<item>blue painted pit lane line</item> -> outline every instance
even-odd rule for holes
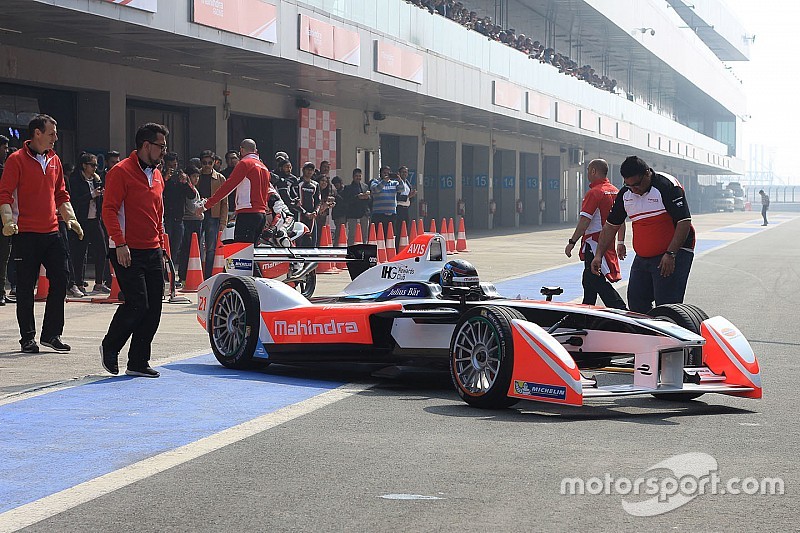
[[[219,365],[213,355],[205,355],[169,364],[160,368],[161,377],[157,379],[116,377],[62,390],[0,406],[0,445],[4,460],[0,462],[0,513],[4,512],[132,464],[165,451],[171,450],[336,388],[345,383],[321,381],[230,370]]]
[[[578,300],[582,300],[583,296],[582,282],[583,264],[582,260],[575,263],[515,279],[498,282],[495,286],[501,295],[512,298],[520,294],[523,298],[534,299],[544,299],[540,292],[542,286],[558,286],[564,289],[564,294],[554,297],[554,300],[564,302]],[[695,256],[700,255],[729,243],[729,240],[719,240],[701,239],[696,242]],[[620,262],[623,281],[628,280],[632,263],[635,255],[631,254],[626,260]],[[577,258],[577,252],[573,252],[573,258]],[[598,304],[602,306],[602,302],[598,297]]]
[[[723,228],[719,228],[711,230],[713,232],[744,233],[756,233],[764,230],[760,227],[727,227]]]

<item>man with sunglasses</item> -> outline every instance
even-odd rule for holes
[[[204,279],[208,279],[211,275],[220,226],[227,223],[228,209],[228,202],[221,202],[203,213],[202,232],[205,249],[205,259],[203,263]],[[222,185],[226,179],[224,175],[214,169],[215,153],[210,150],[203,150],[200,155],[200,177],[197,188],[202,199],[210,198]]]
[[[100,347],[103,367],[111,374],[118,374],[118,355],[130,337],[126,375],[157,378],[160,373],[150,367],[151,345],[160,322],[164,285],[164,253],[163,200],[164,180],[157,166],[167,151],[166,137],[169,133],[165,126],[148,122],[138,129],[135,137],[136,149],[125,159],[111,169],[107,175],[102,217],[109,234],[109,255],[121,289],[125,296],[125,301],[116,311]]]
[[[675,177],[665,173],[657,173],[638,156],[630,156],[621,164],[620,171],[625,184],[618,194],[601,233],[596,255],[591,264],[591,272],[600,276],[601,258],[611,246],[618,229],[628,216],[632,219],[633,245],[636,255],[630,273],[627,295],[629,310],[647,314],[653,304],[682,303],[694,254],[695,234],[684,189]]]

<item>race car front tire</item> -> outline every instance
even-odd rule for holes
[[[656,307],[651,310],[648,315],[659,318],[665,319],[699,335],[701,330],[701,323],[710,317],[701,309],[696,305],[681,303],[679,304],[664,304]],[[703,395],[700,393],[673,393],[671,394],[654,394],[653,396],[659,399],[675,401],[688,401]],[[686,362],[686,366],[702,366],[702,352],[700,347],[690,350]]]
[[[508,396],[514,365],[514,347],[511,323],[512,319],[525,319],[517,310],[488,305],[475,307],[465,312],[455,327],[450,346],[450,367],[452,380],[460,397],[471,406],[486,409],[498,409],[510,407],[519,400]]]
[[[209,336],[212,349],[217,360],[226,367],[236,369],[245,369],[253,366],[253,358],[259,339],[260,313],[258,293],[254,281],[248,277],[231,277],[224,280],[215,292],[212,301],[209,319]]]

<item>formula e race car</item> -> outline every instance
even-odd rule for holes
[[[659,305],[648,315],[599,307],[549,301],[561,289],[543,288],[547,301],[502,298],[491,283],[481,282],[473,266],[462,260],[449,261],[441,234],[422,234],[391,261],[373,266],[375,246],[357,245],[346,250],[352,281],[339,295],[309,299],[287,285],[272,279],[253,277],[254,253],[252,244],[225,245],[226,272],[211,277],[199,287],[197,319],[208,332],[214,354],[223,366],[240,369],[268,363],[365,362],[389,365],[430,363],[447,365],[458,394],[471,406],[486,408],[508,407],[521,399],[581,406],[585,398],[652,394],[659,398],[692,399],[709,392],[760,399],[762,392],[759,364],[747,340],[735,326],[721,316],[710,318],[693,304]]]

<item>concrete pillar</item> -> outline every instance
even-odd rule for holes
[[[127,129],[130,127],[136,128],[137,126],[128,124],[127,115],[127,97],[124,83],[121,78],[113,78],[112,85],[109,94],[109,113],[108,117],[109,123],[109,148],[120,152],[122,158],[126,157],[136,147],[131,145],[126,145]]]
[[[459,151],[460,149],[456,142],[449,142],[439,141],[438,167],[439,173],[438,180],[439,196],[437,206],[438,215],[437,222],[443,217],[447,218],[455,217],[456,200],[458,192],[457,188],[460,189],[460,180],[456,179],[461,168],[460,155]]]
[[[474,199],[474,147],[471,145],[463,145],[462,148],[461,192],[460,199],[464,202],[465,210],[464,217],[466,226],[473,227],[474,212],[472,210]]]
[[[525,225],[537,225],[541,224],[539,204],[541,188],[540,171],[540,159],[539,154],[525,153],[520,153],[520,183],[521,197],[523,201],[523,214],[521,223]]]
[[[492,217],[489,213],[489,200],[491,197],[491,166],[492,152],[490,148],[486,146],[473,146],[472,153],[473,191],[471,204],[468,203],[466,207],[468,213],[471,212],[471,227],[478,229],[486,229],[491,228]]]
[[[542,190],[546,204],[546,208],[543,220],[544,223],[557,223],[561,221],[560,200],[561,202],[561,156],[554,156],[546,155],[543,157],[542,172]]]

